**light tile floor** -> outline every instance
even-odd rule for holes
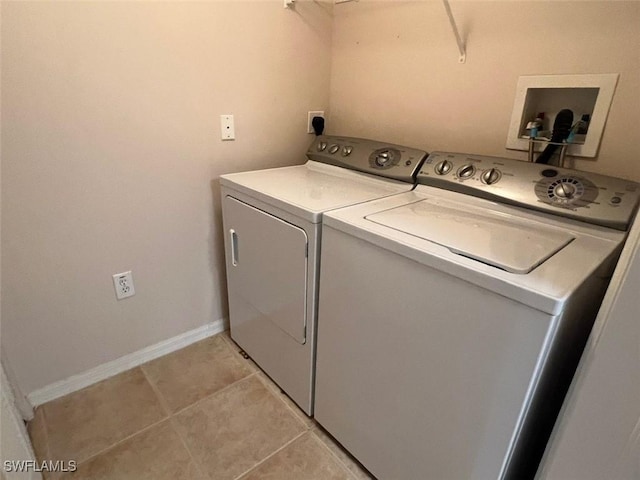
[[[46,479],[139,480],[364,480],[373,478],[363,469],[312,420],[308,417],[252,362],[243,358],[227,333],[212,337],[39,407],[28,428],[39,460],[75,460],[78,464],[77,472],[45,475]]]

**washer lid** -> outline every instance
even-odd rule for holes
[[[563,230],[531,224],[515,216],[499,212],[483,210],[469,206],[463,210],[459,208],[459,204],[431,198],[365,216],[367,220],[437,244],[447,248],[452,252],[516,274],[527,274],[570,243],[575,237]]]

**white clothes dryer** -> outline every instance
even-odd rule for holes
[[[323,255],[320,279],[315,419],[324,427],[380,480],[451,479],[525,479],[533,476],[623,244],[640,192],[640,184],[610,177],[506,159],[434,152],[423,164],[414,191],[326,213],[323,220]]]
[[[313,414],[315,345],[318,282],[321,253],[321,220],[323,212],[409,191],[414,187],[415,175],[427,152],[396,145],[350,137],[318,136],[307,152],[308,161],[303,165],[225,175],[221,176],[222,200],[231,338],[309,415]]]

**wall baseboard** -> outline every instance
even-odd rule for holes
[[[37,406],[81,389],[162,356],[185,347],[191,344],[224,331],[227,324],[224,318],[184,333],[124,356],[63,380],[56,382],[34,391],[27,395],[27,399],[33,406]]]

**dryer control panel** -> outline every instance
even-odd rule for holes
[[[307,157],[311,160],[407,182],[414,183],[420,166],[428,154],[426,152],[408,147],[384,143],[367,139],[321,135],[312,143],[307,152]]]
[[[505,158],[442,152],[433,152],[424,162],[417,176],[418,183],[459,192],[500,202],[537,210],[619,230],[627,230],[640,200],[640,183],[598,174]]]

